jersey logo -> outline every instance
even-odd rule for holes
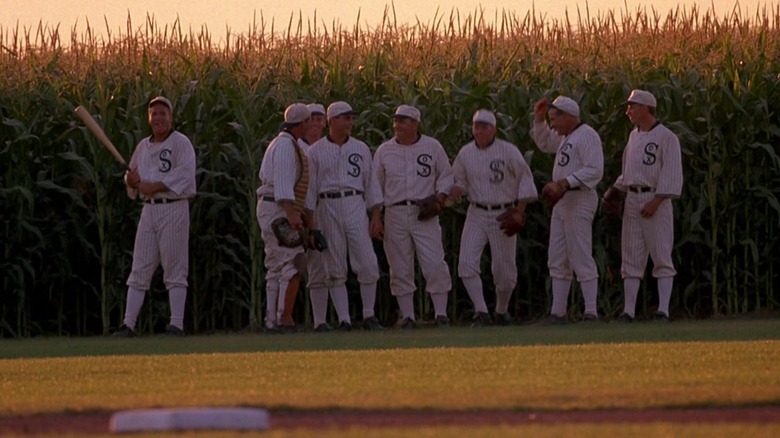
[[[505,176],[504,172],[505,162],[499,158],[495,160],[491,161],[489,166],[491,171],[490,180],[491,183],[499,183],[503,181]]]
[[[558,166],[564,167],[569,164],[571,158],[569,153],[573,147],[571,143],[565,143],[560,149],[558,153],[558,163],[557,161]]]
[[[645,155],[642,162],[645,165],[650,166],[655,164],[657,160],[657,156],[658,146],[656,143],[648,143],[643,150]]]
[[[163,173],[166,173],[170,171],[172,167],[172,163],[170,159],[173,152],[169,149],[163,149],[159,155],[160,162],[159,171]]]
[[[360,164],[362,160],[362,156],[359,154],[352,154],[348,156],[348,161],[349,165],[348,175],[356,178],[360,176],[361,170]]]
[[[432,172],[432,168],[431,164],[433,160],[432,156],[427,154],[422,154],[417,157],[418,170],[417,168],[417,175],[421,177],[427,177],[431,176]]]

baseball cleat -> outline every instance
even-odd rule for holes
[[[315,327],[314,331],[317,332],[329,332],[334,330],[332,326],[331,326],[327,323],[323,323]]]
[[[451,325],[450,320],[447,316],[443,315],[437,315],[435,319],[435,326],[441,328],[448,327]]]
[[[622,323],[632,323],[634,320],[634,318],[624,312],[615,320],[615,322]]]
[[[399,329],[400,328],[404,330],[412,329],[416,329],[418,327],[416,322],[410,318],[407,317],[400,321],[399,325]]]
[[[540,321],[533,325],[543,326],[554,325],[564,325],[568,324],[568,319],[564,316],[560,316],[552,314]]]
[[[165,331],[165,335],[170,336],[174,336],[181,337],[186,336],[186,333],[181,329],[171,324],[170,324],[166,326]]]
[[[582,322],[600,322],[600,319],[598,315],[592,314],[587,314],[587,313],[583,315]]]
[[[345,332],[351,331],[352,327],[350,323],[346,321],[342,321],[339,325],[337,329],[338,331]]]
[[[662,312],[656,312],[656,313],[653,318],[652,321],[656,323],[666,323],[670,322],[669,316]]]
[[[508,313],[496,313],[494,316],[495,324],[501,326],[513,325],[515,322],[512,316]]]
[[[491,319],[488,313],[482,312],[477,312],[474,316],[472,320],[471,327],[476,327],[491,326]]]
[[[125,337],[127,338],[136,336],[134,330],[130,328],[127,325],[123,324],[111,335],[114,337]]]
[[[384,330],[384,328],[376,317],[372,316],[363,320],[361,325],[364,330],[375,331],[380,331]]]

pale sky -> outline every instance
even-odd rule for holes
[[[140,28],[144,23],[147,13],[154,16],[156,24],[161,27],[171,24],[178,17],[186,30],[190,28],[197,31],[205,25],[216,40],[225,36],[227,26],[233,34],[245,32],[250,26],[254,15],[260,20],[261,13],[267,23],[274,19],[277,29],[286,27],[292,13],[303,13],[304,18],[313,18],[316,10],[318,24],[324,22],[330,25],[334,20],[350,27],[355,24],[360,10],[360,22],[362,26],[374,27],[380,22],[386,6],[391,0],[341,0],[334,2],[307,0],[221,0],[136,0],[125,2],[110,0],[0,0],[0,27],[6,35],[17,28],[37,28],[40,22],[53,27],[59,25],[61,36],[68,36],[75,25],[78,34],[82,33],[88,20],[93,30],[103,34],[106,28],[106,20],[113,34],[126,33],[128,12],[134,29]],[[571,18],[576,19],[577,6],[584,13],[586,3],[594,16],[608,10],[635,12],[638,8],[655,9],[663,14],[679,5],[689,7],[696,4],[703,13],[713,7],[718,18],[731,11],[738,0],[657,0],[649,1],[627,0],[592,0],[588,1],[562,0],[533,1],[529,0],[393,0],[398,24],[420,22],[429,23],[437,11],[447,19],[454,8],[463,15],[470,14],[482,7],[489,22],[498,13],[504,10],[513,12],[522,19],[533,6],[537,16],[542,15],[549,19],[561,19],[567,9]],[[774,7],[778,0],[741,0],[739,6],[753,17],[758,7]]]

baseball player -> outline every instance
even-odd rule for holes
[[[380,209],[382,200],[381,193],[372,165],[371,151],[366,144],[350,136],[355,114],[349,104],[339,101],[331,104],[327,109],[328,135],[318,141],[309,149],[310,183],[306,199],[306,209],[315,212],[329,247],[323,253],[327,275],[326,279],[340,322],[340,330],[349,330],[351,325],[345,284],[348,272],[347,258],[359,282],[363,308],[363,328],[371,330],[383,329],[375,315],[376,285],[379,278],[379,271],[376,256],[373,250],[370,234],[379,234],[381,228]],[[366,213],[367,209],[371,211],[370,223]]]
[[[298,140],[309,128],[311,118],[309,109],[303,103],[296,103],[287,107],[284,114],[284,123],[281,131],[268,147],[263,158],[259,173],[260,185],[257,191],[258,200],[256,214],[261,230],[261,236],[264,242],[266,275],[266,328],[270,330],[288,331],[295,326],[286,308],[294,303],[299,286],[301,272],[305,262],[304,247],[300,246],[292,248],[281,245],[272,228],[273,221],[284,217],[293,229],[300,229],[304,227],[303,204],[308,187],[308,163],[305,154],[299,145]],[[285,321],[280,321],[282,315],[286,316]],[[309,218],[309,228],[313,224]]]
[[[550,229],[550,238],[548,250],[548,266],[552,280],[553,300],[551,314],[544,323],[566,323],[567,303],[573,272],[577,277],[583,293],[585,304],[584,321],[598,321],[597,300],[597,285],[598,273],[592,254],[592,225],[599,199],[595,189],[603,174],[603,156],[601,139],[595,130],[580,120],[578,104],[570,98],[561,95],[550,104],[543,98],[534,104],[534,118],[531,135],[538,148],[543,152],[556,154],[551,183],[544,189],[560,200],[553,205]],[[545,116],[549,116],[549,127],[546,121]]]
[[[188,200],[196,195],[196,159],[193,146],[187,137],[173,129],[172,103],[166,98],[158,95],[148,103],[148,121],[152,129],[152,136],[142,139],[134,151],[124,178],[129,198],[134,199],[140,196],[143,206],[135,238],[132,267],[127,283],[128,287],[126,309],[123,323],[113,336],[134,337],[137,318],[154,273],[159,264],[163,266],[165,287],[168,291],[171,313],[170,322],[165,329],[165,334],[179,336],[185,335],[183,320],[187,293],[189,234],[190,221]]]
[[[418,219],[420,208],[417,204],[417,200],[435,195],[439,204],[444,204],[453,182],[451,168],[446,152],[440,143],[433,138],[419,133],[421,117],[420,111],[413,106],[401,105],[395,110],[393,125],[395,136],[378,147],[374,157],[374,167],[384,200],[384,246],[390,269],[390,281],[391,293],[396,297],[401,315],[400,328],[416,328],[413,297],[416,289],[415,283],[414,257],[416,253],[434,308],[436,326],[448,326],[447,308],[448,294],[451,289],[451,281],[449,269],[444,259],[441,228],[438,218]]]
[[[317,251],[307,251],[308,280],[307,285],[309,289],[315,332],[327,332],[334,329],[327,323],[327,311],[329,290],[326,284],[326,273],[322,253]],[[323,106],[317,103],[308,105],[311,115],[311,123],[308,131],[299,140],[300,147],[308,153],[309,148],[321,138],[326,125],[326,113]],[[315,222],[319,222],[315,210]],[[336,297],[331,299],[336,303]],[[343,301],[346,303],[346,296]]]
[[[508,236],[503,232],[497,219],[499,215],[510,209],[524,218],[526,204],[535,201],[538,195],[530,169],[517,147],[509,142],[496,138],[496,118],[492,111],[480,109],[472,117],[472,132],[474,140],[462,147],[453,163],[454,184],[450,195],[457,203],[465,194],[470,202],[461,238],[458,273],[476,310],[472,326],[490,325],[491,321],[484,297],[480,266],[480,261],[485,245],[489,245],[491,252],[491,266],[497,298],[495,309],[496,324],[508,324],[512,320],[508,312],[508,304],[517,282],[516,247],[517,235]]]
[[[674,277],[676,273],[671,255],[674,241],[673,212],[671,200],[680,197],[683,183],[680,143],[678,137],[658,120],[655,115],[656,99],[651,93],[643,90],[633,90],[628,98],[626,113],[634,128],[630,134],[622,158],[622,173],[604,195],[605,206],[620,201],[620,192],[627,192],[622,224],[622,262],[621,273],[624,283],[625,308],[618,320],[631,323],[635,316],[636,299],[641,279],[644,275],[648,254],[652,258],[654,267],[652,275],[657,279],[659,304],[655,319],[664,322],[669,320],[669,305]]]

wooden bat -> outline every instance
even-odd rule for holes
[[[88,128],[115,158],[116,160],[126,168],[128,168],[126,160],[122,156],[102,129],[88,111],[83,106],[78,106],[75,110],[75,112]]]

